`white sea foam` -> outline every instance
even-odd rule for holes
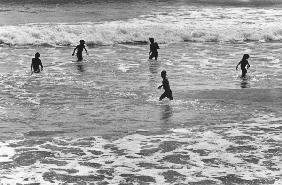
[[[0,27],[0,43],[10,45],[18,45],[22,46],[27,45],[38,45],[61,46],[73,46],[77,44],[80,39],[86,40],[87,45],[110,45],[124,43],[139,43],[143,44],[147,42],[149,37],[153,37],[160,43],[182,42],[186,41],[201,42],[238,42],[251,40],[252,41],[278,41],[282,40],[282,28],[278,25],[269,25],[264,28],[259,25],[255,28],[251,27],[238,28],[232,25],[228,28],[223,27],[223,25],[219,25],[212,27],[212,28],[198,25],[190,26],[189,23],[161,23],[151,22],[147,20],[137,20],[134,22],[109,22],[98,24],[83,24],[79,25],[61,24],[41,24],[10,26],[4,26]]]
[[[0,162],[7,162],[12,161],[11,157],[15,155],[16,152],[15,151],[13,148],[6,146],[9,144],[5,143],[0,143]]]
[[[14,183],[17,179],[18,182],[35,183],[37,182],[44,183],[48,182],[48,175],[53,182],[60,183],[61,177],[68,181],[83,181],[83,177],[89,177],[99,175],[103,170],[108,172],[103,175],[110,178],[102,178],[107,182],[111,184],[117,184],[143,176],[145,181],[150,178],[153,179],[151,184],[171,184],[167,178],[170,177],[169,173],[178,175],[174,176],[173,182],[185,183],[209,181],[221,183],[225,179],[233,183],[232,177],[247,184],[253,184],[260,180],[272,182],[279,185],[279,176],[281,173],[281,166],[277,165],[281,159],[272,150],[278,152],[277,148],[273,146],[273,140],[268,144],[263,136],[259,135],[255,135],[250,131],[261,126],[265,126],[264,121],[272,122],[276,123],[275,115],[265,115],[257,115],[256,119],[248,119],[245,123],[241,123],[226,125],[220,130],[204,130],[195,128],[191,130],[184,128],[171,129],[172,133],[160,135],[149,135],[133,134],[111,141],[98,137],[72,139],[64,138],[54,138],[53,142],[47,141],[44,143],[31,148],[25,146],[25,142],[29,145],[31,141],[12,141],[2,145],[9,151],[15,151],[15,149],[26,149],[16,153],[10,152],[9,156],[17,155],[19,156],[26,151],[43,151],[56,153],[56,155],[45,158],[60,161],[64,161],[66,165],[48,164],[41,163],[44,158],[39,157],[37,162],[29,166],[19,166],[4,174],[5,178],[0,180],[1,183]],[[268,137],[275,133],[270,132],[264,134]],[[230,135],[230,129],[237,134]],[[270,158],[265,158],[265,154],[271,156]],[[9,146],[9,144],[16,144],[16,146]],[[274,125],[269,124],[269,129]],[[97,164],[98,167],[91,166]],[[244,135],[240,134],[244,131]],[[168,172],[168,176],[164,175]],[[86,178],[85,182],[89,182]]]

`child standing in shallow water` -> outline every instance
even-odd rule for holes
[[[241,65],[242,74],[242,78],[244,78],[246,75],[248,67],[249,69],[250,65],[247,59],[249,58],[249,55],[248,54],[244,54],[242,59],[238,64],[237,63],[236,70],[238,70],[238,66]],[[246,68],[247,65],[247,69]]]
[[[154,42],[154,38],[149,38],[151,44],[150,45],[149,59],[151,59],[155,57],[155,59],[156,61],[158,57],[158,53],[157,49],[160,49],[158,45],[158,43]]]
[[[85,45],[85,41],[84,40],[80,40],[80,45],[77,45],[73,52],[72,56],[73,56],[77,48],[77,57],[78,61],[82,61],[83,59],[82,55],[83,49],[85,49],[87,56],[88,54],[88,53],[86,49],[84,43]]]
[[[169,82],[166,76],[166,72],[164,69],[161,73],[161,77],[163,78],[162,85],[161,85],[157,88],[160,89],[163,87],[163,89],[166,91],[160,96],[159,101],[160,101],[166,97],[170,99],[171,100],[173,100],[172,92],[170,88]]]
[[[31,69],[31,73],[38,73],[43,70],[43,66],[41,60],[39,59],[40,55],[38,52],[35,54],[35,58],[32,58]],[[41,67],[41,71],[40,69],[39,67]]]

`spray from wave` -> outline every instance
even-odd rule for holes
[[[267,42],[272,41],[282,41],[282,28],[276,25],[270,25],[264,28],[244,28],[232,27],[226,28],[222,27],[206,28],[205,27],[197,28],[184,24],[152,23],[147,21],[131,22],[116,22],[109,22],[96,24],[92,23],[76,24],[30,24],[14,26],[4,26],[0,27],[0,44],[5,45],[20,46],[33,45],[38,46],[42,45],[55,46],[72,46],[77,44],[79,40],[83,39],[86,40],[88,46],[97,46],[120,44],[142,44],[147,43],[149,37],[154,37],[158,42],[163,44],[179,42],[230,42],[259,41]]]

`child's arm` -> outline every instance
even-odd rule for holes
[[[41,60],[40,61],[41,71],[43,71],[43,66]]]
[[[77,48],[77,45],[72,54],[72,56],[73,56]]]
[[[31,74],[33,74],[33,66],[31,62]]]
[[[247,69],[251,66],[249,65],[251,64],[247,63]]]
[[[87,50],[84,45],[84,48],[86,52],[87,56],[88,54]]]
[[[238,69],[238,67],[241,63],[241,61],[237,64],[236,69],[237,71]]]

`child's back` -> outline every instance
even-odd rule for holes
[[[155,57],[155,60],[157,60],[158,56],[158,51],[157,51],[159,48],[158,44],[156,42],[155,43],[153,38],[149,38],[150,42],[151,42],[150,46],[149,59],[151,59]]]
[[[32,58],[31,68],[31,72],[32,71],[36,73],[39,73],[40,71],[40,66],[42,71],[43,70],[43,66],[41,60],[39,59],[40,55],[41,54],[37,53],[35,54],[35,58]]]
[[[155,53],[159,51],[156,50],[159,49],[158,43],[155,42],[150,44],[150,48],[151,52]]]

